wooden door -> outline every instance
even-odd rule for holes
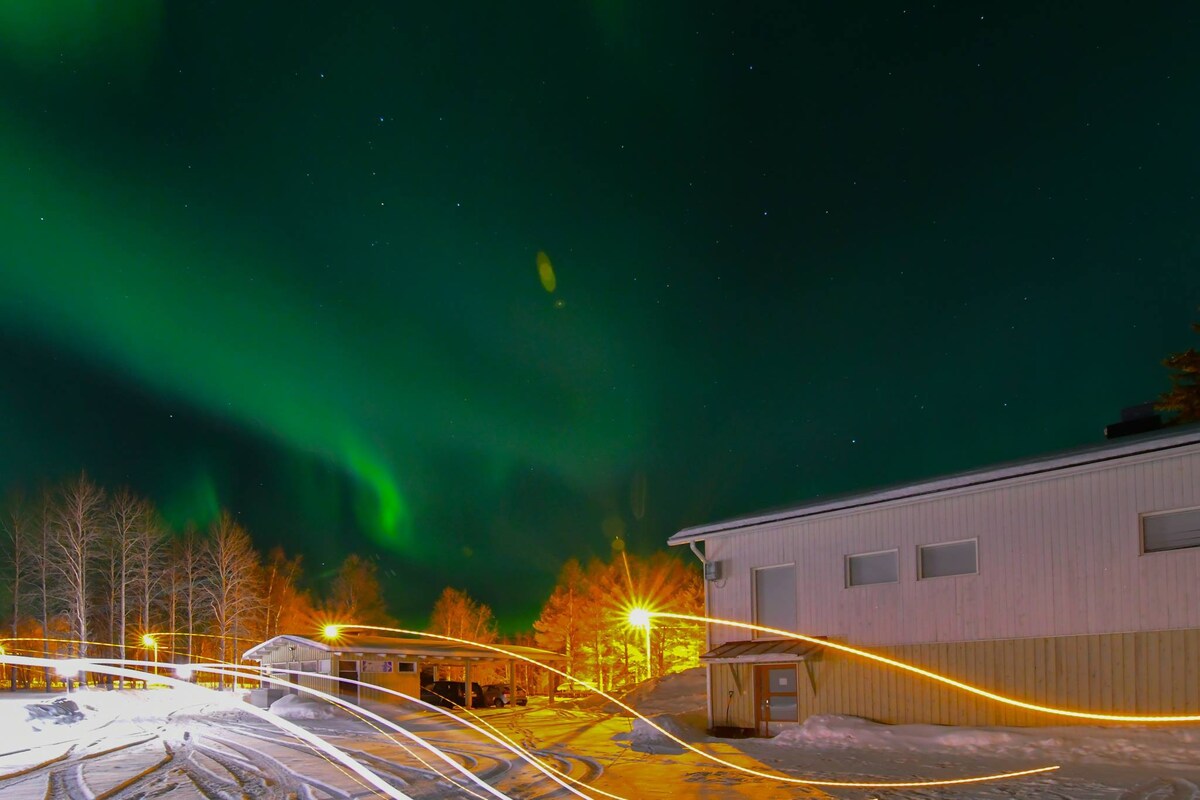
[[[779,731],[779,726],[771,723],[793,723],[798,721],[797,669],[794,665],[765,664],[755,666],[756,714],[756,733],[763,736],[771,736]]]

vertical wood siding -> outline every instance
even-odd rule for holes
[[[1018,700],[1082,711],[1133,714],[1200,714],[1200,629],[911,645],[873,649],[879,653]],[[916,723],[978,726],[1101,725],[1106,723],[1029,711],[996,703],[914,675],[848,655],[828,651],[814,665],[815,693],[798,664],[799,720],[815,714],[847,714],[890,724]],[[710,686],[713,708],[711,724],[753,728],[755,724],[752,666],[718,664],[710,666]]]
[[[1200,629],[1129,633],[910,645],[873,649],[879,653],[1019,700],[1083,711],[1137,714],[1200,714]],[[1104,723],[1041,713],[1002,705],[901,671],[844,654],[827,653],[814,664],[816,693],[804,679],[799,686],[799,719],[815,714],[848,714],[891,724],[918,723],[965,725],[1096,725]],[[736,704],[740,717],[731,724],[753,726],[753,704]],[[725,724],[719,714],[716,724]]]

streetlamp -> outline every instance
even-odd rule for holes
[[[651,677],[652,672],[651,633],[651,614],[646,608],[636,607],[630,610],[628,617],[629,624],[633,627],[644,628],[645,632],[646,652],[646,659],[647,679]]]
[[[155,675],[157,675],[158,653],[158,644],[155,638],[150,633],[146,633],[142,635],[141,641],[144,647],[152,649],[154,655],[153,659],[154,665],[152,669]]]

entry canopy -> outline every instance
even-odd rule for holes
[[[823,646],[793,639],[781,640],[756,640],[725,642],[699,657],[702,662],[712,664],[754,663],[759,662],[768,663],[811,661],[823,651]]]

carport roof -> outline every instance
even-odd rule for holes
[[[335,642],[327,642],[294,635],[280,635],[250,648],[243,654],[243,659],[260,661],[271,660],[272,655],[286,648],[297,646],[309,647],[335,655],[382,655],[428,659],[479,660],[508,660],[512,657],[480,645],[467,645],[435,639],[407,638],[348,635]],[[512,653],[542,663],[562,661],[565,657],[559,653],[527,646],[497,644]]]

